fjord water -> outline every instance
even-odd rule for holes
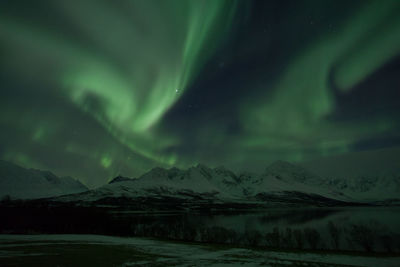
[[[115,236],[160,238],[166,240],[174,240],[215,244],[226,244],[253,247],[264,247],[280,249],[304,249],[321,250],[378,252],[383,253],[400,253],[400,207],[339,207],[331,208],[323,207],[271,208],[260,210],[208,210],[196,211],[192,210],[182,211],[133,211],[102,207],[36,207],[2,208],[1,213],[5,215],[0,222],[1,234],[89,234]]]
[[[195,241],[225,243],[234,243],[244,245],[269,246],[276,247],[326,249],[389,252],[400,251],[400,207],[346,207],[342,208],[277,208],[260,211],[246,212],[227,212],[195,213],[191,212],[171,213],[138,213],[120,212],[114,213],[115,218],[132,220],[131,230],[134,235],[159,237]]]

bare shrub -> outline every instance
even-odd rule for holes
[[[359,225],[352,224],[354,225],[351,225],[349,234],[352,241],[362,247],[365,251],[370,252],[374,251],[373,250],[374,235],[372,229],[371,229],[366,226],[361,224]]]
[[[245,234],[245,239],[247,244],[251,246],[259,246],[261,242],[262,238],[262,236],[260,232],[256,230],[252,230],[250,231],[246,231]]]
[[[321,237],[318,231],[312,228],[305,228],[304,230],[304,234],[305,238],[312,249],[317,249],[321,241]]]
[[[234,231],[223,228],[223,227],[214,226],[212,227],[203,229],[201,232],[201,241],[205,242],[216,243],[232,243],[232,242],[235,237],[235,233]]]
[[[384,248],[386,252],[390,253],[394,251],[394,241],[391,236],[387,235],[383,235],[382,237],[381,235],[381,241]]]
[[[293,247],[293,243],[292,232],[291,228],[286,228],[285,232],[283,233],[282,234],[282,246],[287,248],[291,248]]]
[[[267,245],[273,247],[280,247],[281,241],[280,243],[281,239],[280,232],[278,227],[275,227],[271,233],[267,233],[266,235]]]
[[[339,228],[331,221],[328,224],[328,228],[331,239],[332,247],[337,250],[340,246],[340,236],[341,232]]]
[[[304,241],[302,231],[300,229],[296,229],[293,231],[293,235],[295,243],[295,247],[301,249],[304,247]]]

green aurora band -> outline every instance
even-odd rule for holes
[[[335,32],[327,32],[312,42],[288,64],[287,69],[283,72],[274,86],[273,95],[258,93],[256,97],[243,102],[241,115],[242,123],[246,127],[248,137],[245,142],[239,142],[245,149],[263,146],[267,148],[288,148],[299,153],[292,153],[291,160],[302,160],[301,151],[311,148],[319,150],[323,156],[333,152],[343,153],[347,151],[349,146],[363,136],[383,133],[393,128],[393,122],[383,118],[366,118],[354,124],[346,124],[340,125],[330,122],[324,119],[335,110],[335,101],[329,82],[330,71],[335,67],[333,81],[340,91],[346,92],[362,81],[389,60],[400,53],[400,6],[398,1],[387,1],[383,4],[378,1],[373,1],[362,7],[352,16]]]
[[[1,135],[2,140],[16,140],[11,144],[1,143],[0,157],[30,167],[47,169],[81,178],[88,186],[95,186],[120,173],[131,176],[138,175],[154,166],[185,167],[201,162],[212,165],[245,166],[250,162],[255,165],[278,159],[301,161],[317,157],[350,152],[352,144],[362,139],[396,132],[400,125],[396,116],[376,116],[349,122],[334,121],[327,119],[336,109],[335,94],[346,95],[373,73],[400,54],[400,1],[362,1],[350,16],[342,16],[334,31],[326,30],[308,39],[306,44],[293,50],[284,67],[271,82],[262,77],[255,78],[243,88],[246,92],[235,104],[235,113],[240,129],[239,133],[228,134],[222,120],[209,121],[211,111],[205,109],[203,119],[189,124],[194,133],[185,135],[185,127],[173,128],[165,117],[182,99],[206,71],[206,66],[229,39],[241,33],[234,26],[236,22],[245,23],[251,4],[246,1],[204,0],[174,0],[152,1],[148,0],[116,1],[57,1],[25,2],[25,9],[16,8],[11,2],[0,10],[0,39],[2,80],[14,80],[16,89],[9,83],[2,83],[10,92],[1,101],[0,125],[5,129]],[[226,101],[229,102],[229,88],[215,88],[227,91]],[[181,147],[189,147],[187,154],[179,152]]]

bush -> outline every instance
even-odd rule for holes
[[[321,237],[318,231],[314,229],[310,228],[305,228],[304,230],[304,234],[305,238],[312,249],[317,249],[321,241]]]
[[[235,236],[236,236],[234,231],[226,229],[221,227],[214,226],[210,228],[205,228],[202,230],[200,235],[201,241],[205,242],[216,243],[232,243],[234,240]]]
[[[374,237],[372,229],[371,229],[364,225],[353,225],[355,224],[351,225],[349,234],[352,241],[362,247],[365,251],[369,252],[373,252],[373,247]]]
[[[261,242],[262,238],[262,236],[260,232],[256,230],[252,230],[250,231],[246,231],[245,234],[245,241],[247,245],[254,246],[259,246]]]
[[[286,233],[282,234],[282,246],[286,248],[291,248],[293,247],[293,243],[292,232],[291,228],[286,228],[285,232]]]
[[[304,245],[304,241],[302,231],[300,229],[296,229],[293,231],[293,235],[295,243],[295,247],[301,249],[302,249]]]
[[[328,230],[331,237],[331,239],[332,247],[337,250],[338,248],[339,250],[340,242],[340,235],[341,231],[340,230],[334,223],[330,221],[328,224]]]
[[[272,233],[267,233],[265,237],[266,237],[267,245],[271,247],[280,247],[280,238],[281,240],[279,229],[278,227],[275,227]]]
[[[381,236],[381,241],[384,248],[386,252],[390,253],[394,251],[394,241],[391,236],[387,235],[383,235],[385,236]]]

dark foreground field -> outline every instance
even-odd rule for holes
[[[0,235],[0,266],[129,266],[372,266],[381,266],[394,267],[399,266],[400,256],[383,256],[375,254],[357,253],[319,252],[306,250],[302,251],[294,250],[268,250],[221,245],[201,244],[165,241],[143,238],[135,238],[113,237],[94,235]]]

